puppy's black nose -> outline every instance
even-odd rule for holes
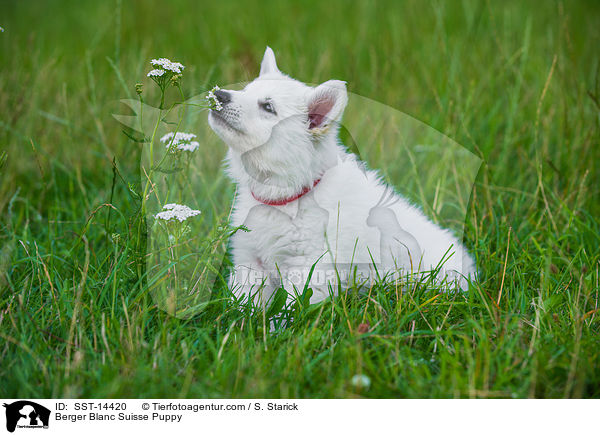
[[[221,90],[215,90],[214,94],[220,103],[223,104],[229,103],[231,100],[231,94],[225,91]]]

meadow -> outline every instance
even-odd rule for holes
[[[417,1],[184,2],[132,1],[80,2],[65,0],[18,2],[2,0],[0,4],[0,193],[0,397],[186,398],[255,397],[289,398],[600,398],[600,273],[600,52],[600,5],[590,1],[561,2]],[[181,83],[185,96],[201,95],[215,84],[249,81],[256,77],[266,44],[275,49],[280,69],[305,82],[318,83],[334,78],[347,81],[349,91],[405,113],[467,149],[483,161],[467,197],[464,242],[475,256],[480,277],[468,293],[438,292],[416,288],[403,293],[381,284],[364,293],[352,292],[312,306],[301,299],[278,314],[293,319],[284,327],[271,332],[267,319],[276,312],[253,311],[226,298],[227,260],[217,271],[211,302],[202,310],[185,318],[169,315],[151,295],[155,280],[147,271],[147,237],[141,200],[145,183],[139,172],[145,146],[112,115],[130,113],[119,100],[137,98],[135,83],[142,83],[144,100],[155,101],[161,97],[146,76],[151,58],[168,57],[187,65]],[[201,144],[202,189],[195,200],[213,244],[201,245],[196,254],[206,261],[227,249],[223,233],[235,188],[220,168],[226,148],[214,138]],[[358,143],[361,155],[373,167],[386,164],[385,174],[393,178],[395,161],[384,149]],[[187,126],[206,131],[204,114],[197,117],[205,124]],[[167,93],[167,101],[176,101],[176,93]]]

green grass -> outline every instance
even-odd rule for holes
[[[600,397],[599,331],[600,209],[600,86],[599,79],[600,9],[595,2],[336,2],[211,2],[199,6],[192,2],[2,2],[0,43],[0,153],[7,158],[0,169],[0,397]],[[271,334],[262,315],[221,299],[191,319],[181,320],[162,312],[150,296],[141,245],[146,242],[138,237],[141,145],[129,140],[111,114],[124,112],[117,100],[135,97],[134,83],[144,81],[147,100],[158,97],[145,78],[150,58],[164,56],[187,64],[183,86],[186,95],[197,95],[214,83],[233,83],[253,78],[265,45],[275,48],[280,68],[301,80],[314,83],[336,78],[346,80],[350,91],[403,111],[452,138],[485,159],[472,192],[464,241],[476,256],[481,282],[466,295],[413,290],[401,295],[389,288],[373,288],[370,296],[352,293],[321,304],[298,308],[289,327]],[[202,158],[213,200],[198,201],[209,224],[226,216],[234,189],[219,169],[224,148],[217,146]],[[360,149],[374,168],[387,158],[375,149]],[[351,378],[359,372],[370,376],[370,389],[352,387]],[[358,334],[359,323],[370,323],[370,332]],[[226,293],[222,285],[215,287],[215,299]]]

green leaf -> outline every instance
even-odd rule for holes
[[[142,137],[143,138],[137,138],[125,130],[123,128],[122,132],[131,140],[138,143],[145,143],[147,142],[146,138]]]
[[[267,311],[266,316],[268,318],[270,318],[277,314],[281,312],[285,305],[288,297],[287,291],[283,288],[279,288],[273,295],[270,299],[271,302]]]

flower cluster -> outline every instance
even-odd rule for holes
[[[196,134],[179,132],[175,133],[171,132],[164,135],[160,140],[163,144],[164,143],[168,151],[174,153],[178,151],[183,151],[194,152],[199,146],[199,141],[192,140],[196,138]]]
[[[173,62],[168,59],[164,58],[157,59],[152,59],[150,63],[155,67],[160,67],[153,70],[148,74],[149,77],[151,73],[155,73],[156,76],[156,71],[169,71],[176,74],[181,74],[185,66],[178,62]],[[161,73],[157,75],[162,75]]]
[[[165,71],[166,70],[158,69],[153,69],[146,75],[149,77],[159,77],[163,75],[164,75]]]
[[[168,221],[176,219],[180,222],[183,222],[189,218],[200,214],[201,211],[192,209],[187,206],[174,203],[170,203],[163,206],[163,211],[156,214],[154,218],[161,220]]]
[[[209,92],[205,98],[208,100],[209,104],[209,108],[217,111],[221,111],[222,109],[222,105],[214,93],[215,91],[220,90],[219,86],[216,85],[213,89],[209,91]]]
[[[157,59],[152,59],[150,63],[153,65],[154,69],[148,72],[147,76],[157,83],[162,92],[162,98],[164,98],[164,93],[166,89],[170,84],[177,85],[181,77],[184,67],[181,63],[171,61],[165,58],[161,58]],[[161,99],[161,109],[163,102]]]

